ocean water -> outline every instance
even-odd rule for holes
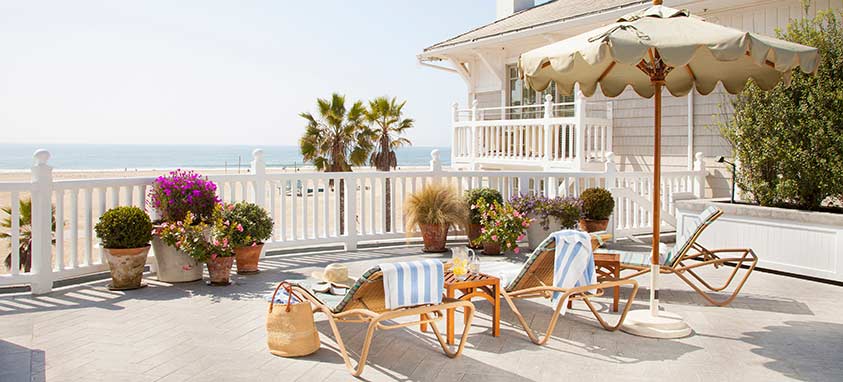
[[[194,168],[198,169],[221,168],[235,169],[239,166],[243,168],[249,168],[253,150],[258,147],[264,149],[264,156],[268,167],[285,167],[302,166],[302,159],[297,146],[198,145],[119,145],[97,144],[0,144],[0,170],[28,170],[33,164],[33,153],[38,149],[48,149],[51,154],[50,164],[57,170],[98,170]],[[397,150],[398,166],[421,166],[428,165],[430,161],[430,154],[433,149],[439,149],[443,165],[450,165],[450,147],[406,147]]]

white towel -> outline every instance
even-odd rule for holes
[[[443,262],[436,260],[422,260],[409,262],[391,263],[385,263],[379,265],[383,273],[383,281],[385,297],[385,308],[390,309],[428,304],[441,304],[444,287],[444,271]]]
[[[590,235],[581,231],[569,230],[562,230],[552,234],[556,242],[555,260],[553,282],[556,287],[565,289],[595,284],[597,280],[593,255],[591,245]],[[555,291],[551,299],[554,304],[559,300],[563,293]],[[560,313],[565,314],[566,309],[562,309]],[[566,299],[562,304],[568,304]]]

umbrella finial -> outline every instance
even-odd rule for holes
[[[662,5],[663,1],[661,0],[653,0],[653,5]]]

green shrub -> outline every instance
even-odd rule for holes
[[[95,227],[96,234],[101,241],[104,248],[114,249],[137,248],[147,246],[151,240],[152,232],[152,224],[150,218],[141,208],[125,206],[111,209],[104,213]]]
[[[500,192],[494,189],[488,188],[478,188],[474,189],[468,190],[465,193],[465,202],[467,206],[476,205],[479,200],[482,199],[489,203],[497,202],[499,204],[503,204],[503,198]],[[481,220],[480,211],[477,209],[469,209],[469,218],[471,224],[481,224]]]
[[[223,221],[229,223],[232,228],[230,234],[233,247],[241,247],[259,243],[270,238],[272,233],[273,221],[267,212],[262,208],[256,204],[245,202],[240,202],[235,204],[229,204],[223,209],[222,216]]]
[[[615,204],[612,194],[607,190],[603,188],[589,188],[581,193],[580,198],[582,201],[583,214],[586,219],[595,220],[604,220],[609,218],[613,211]]]
[[[820,209],[843,197],[843,107],[843,36],[838,15],[833,11],[823,11],[812,19],[793,20],[785,31],[779,31],[779,38],[819,48],[821,62],[815,76],[794,70],[790,85],[782,83],[767,93],[751,82],[732,102],[735,114],[727,115],[721,126],[722,133],[733,146],[736,159],[740,161],[736,183],[744,192],[745,197],[764,206],[794,207],[804,209]]]

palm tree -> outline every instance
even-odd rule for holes
[[[397,167],[396,149],[406,145],[411,145],[409,139],[401,136],[414,125],[414,119],[404,118],[402,110],[407,101],[398,102],[397,98],[379,97],[370,101],[366,115],[366,119],[372,126],[373,137],[377,144],[369,159],[370,165],[381,171],[388,171]],[[385,179],[386,194],[384,194],[386,231],[391,231],[391,205],[390,201],[391,191],[390,179]]]
[[[32,204],[31,199],[20,199],[19,204],[19,267],[25,272],[30,272],[32,263],[31,250],[32,252],[32,234],[31,230],[32,214]],[[0,239],[10,239],[12,231],[12,211],[11,207],[4,207],[0,209],[7,216],[0,222],[0,226],[4,229],[0,233]],[[11,248],[9,253],[5,258],[4,263],[7,269],[11,270],[12,258]],[[52,208],[52,219],[51,229],[54,233],[56,228],[55,213],[55,207]]]
[[[328,172],[347,172],[352,171],[352,166],[360,166],[365,164],[368,156],[372,149],[372,134],[365,124],[365,107],[361,101],[355,102],[350,109],[346,107],[345,96],[335,93],[329,99],[317,99],[317,115],[305,112],[299,115],[307,121],[306,130],[299,142],[300,150],[304,160],[313,164],[318,170]],[[340,218],[340,234],[344,233],[344,182],[341,178],[339,188]]]

